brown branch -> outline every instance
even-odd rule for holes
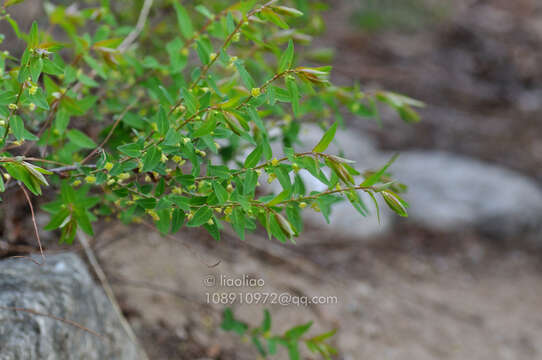
[[[45,260],[45,255],[43,251],[42,245],[38,229],[35,217],[35,215],[32,203],[30,197],[28,193],[22,184],[19,181],[18,185],[22,190],[29,206],[31,212],[31,216],[37,241],[42,259]]]

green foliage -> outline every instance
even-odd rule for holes
[[[35,21],[25,34],[6,13],[0,16],[10,21],[17,35],[28,44],[20,59],[4,54],[0,63],[0,168],[6,178],[21,181],[33,194],[42,195],[42,187],[49,186],[62,190],[47,209],[52,217],[48,229],[61,228],[63,241],[71,242],[77,227],[91,234],[91,224],[101,216],[115,215],[125,222],[142,221],[148,216],[162,233],[176,232],[184,226],[205,228],[213,237],[220,239],[220,231],[228,222],[242,239],[246,230],[254,230],[258,224],[279,241],[293,240],[302,229],[301,210],[308,206],[328,219],[333,203],[346,198],[364,217],[369,213],[358,192],[368,192],[374,200],[379,195],[398,215],[405,216],[407,204],[397,195],[404,189],[385,173],[387,167],[361,180],[351,161],[325,152],[333,140],[345,109],[359,117],[377,117],[376,102],[390,106],[406,121],[419,121],[413,108],[424,105],[417,101],[391,92],[364,93],[357,87],[338,87],[329,82],[330,66],[304,67],[304,52],[294,53],[295,45],[303,45],[315,30],[313,21],[289,3],[244,1],[225,6],[219,3],[185,7],[175,0],[169,5],[179,28],[172,32],[141,33],[142,40],[150,39],[157,52],[145,52],[134,44],[121,45],[130,29],[120,23],[106,1],[99,7],[75,11],[49,4],[46,8],[51,26],[47,32],[41,31]],[[311,152],[295,152],[300,122],[316,118],[327,130]],[[324,191],[307,194],[299,173],[303,169],[329,187]],[[262,195],[258,189],[264,176],[270,181],[278,181],[283,189],[278,194]],[[282,141],[286,157],[273,157],[272,141]],[[55,26],[66,32],[62,42],[54,40],[51,30]],[[99,201],[84,202],[80,199],[88,194]],[[308,3],[300,1],[301,8],[310,10]],[[72,187],[75,195],[67,195],[67,187]],[[47,190],[47,198],[56,192]]]
[[[312,322],[292,327],[281,335],[271,333],[272,323],[271,315],[268,310],[264,310],[264,317],[259,327],[251,327],[247,324],[235,318],[230,308],[224,310],[221,328],[226,331],[235,333],[243,337],[248,338],[258,351],[260,355],[264,358],[277,354],[277,348],[280,346],[285,348],[288,353],[290,360],[301,360],[300,347],[302,344],[311,352],[319,355],[326,360],[331,359],[331,356],[337,353],[337,350],[330,345],[327,341],[335,334],[335,330],[318,335],[309,338],[305,336],[312,326]]]

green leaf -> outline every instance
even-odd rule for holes
[[[63,107],[60,107],[60,108],[57,112],[54,122],[54,126],[56,130],[58,130],[60,134],[63,134],[66,130],[70,120],[70,115],[67,110]]]
[[[202,64],[206,65],[210,63],[210,53],[207,48],[203,43],[203,42],[199,40],[197,41],[196,42],[196,50],[199,58],[202,63]]]
[[[287,29],[289,28],[287,23],[281,18],[281,16],[276,13],[270,8],[266,8],[261,12],[262,16],[272,22],[278,26],[283,29]]]
[[[326,132],[321,139],[318,144],[314,147],[312,151],[315,152],[320,153],[325,151],[328,147],[332,141],[334,139],[338,124],[336,121]]]
[[[244,84],[249,90],[255,87],[255,83],[251,75],[249,74],[241,61],[237,61],[236,60],[235,65],[240,76]]]
[[[286,50],[282,55],[279,61],[278,72],[279,73],[281,73],[291,68],[294,54],[294,44],[292,39],[290,39],[288,43],[288,46]]]
[[[166,134],[169,128],[169,125],[166,112],[162,106],[160,106],[157,116],[157,126],[159,134],[163,136],[164,135]]]
[[[43,59],[41,58],[33,58],[30,62],[30,73],[31,77],[34,82],[38,82],[39,77],[43,69]]]
[[[179,72],[183,70],[187,63],[187,55],[182,54],[181,50],[184,45],[182,41],[178,36],[166,45],[166,49],[169,55],[170,65],[170,71],[174,74]]]
[[[246,195],[253,193],[254,193],[257,184],[258,176],[256,172],[251,170],[247,171],[245,176],[245,180],[243,184],[243,194]]]
[[[365,179],[361,185],[362,186],[371,186],[377,183],[386,171],[395,161],[398,158],[399,154],[395,154],[381,169]]]
[[[23,120],[18,116],[14,115],[16,116],[13,116],[10,122],[11,128],[13,132],[13,134],[16,138],[18,140],[23,140],[25,131]]]
[[[187,224],[187,226],[192,227],[197,227],[207,223],[212,216],[212,211],[209,207],[205,206],[204,206],[197,210],[193,217]]]
[[[392,210],[402,217],[408,217],[407,210],[408,204],[404,201],[396,194],[394,192],[387,190],[385,190],[380,193],[385,201],[390,208]]]
[[[145,154],[142,159],[143,165],[142,172],[148,172],[154,170],[156,167],[160,162],[162,153],[161,152],[157,147],[150,147]]]
[[[168,209],[163,209],[159,211],[158,212],[159,220],[155,222],[157,228],[162,235],[166,234],[169,232],[170,228],[170,213]]]
[[[265,309],[264,312],[264,318],[261,327],[261,331],[265,333],[271,330],[271,316],[269,310]]]
[[[298,343],[296,342],[289,342],[287,346],[289,358],[291,360],[301,360],[298,347]]]
[[[38,25],[36,21],[33,21],[29,35],[29,44],[28,42],[29,47],[33,49],[37,47],[38,45],[39,40],[38,37]]]
[[[45,110],[49,110],[49,105],[45,96],[42,90],[38,88],[38,90],[34,95],[30,95],[28,99],[32,102],[39,108]]]
[[[119,146],[117,148],[120,152],[131,157],[135,158],[140,156],[141,152],[143,149],[143,145],[140,143],[129,143],[131,144],[127,144]]]
[[[266,204],[269,206],[273,206],[278,204],[288,199],[291,193],[289,190],[284,190],[280,193],[269,202]]]
[[[192,135],[193,138],[201,137],[210,134],[216,128],[217,124],[217,119],[211,111],[207,117],[204,122],[204,123],[193,132]]]
[[[51,218],[48,224],[44,226],[44,230],[50,231],[58,228],[62,225],[64,225],[65,221],[68,217],[70,214],[70,210],[66,208],[62,209],[54,215]]]
[[[233,211],[232,226],[237,234],[238,234],[241,240],[245,240],[246,220],[243,210],[238,207],[235,207]]]
[[[224,311],[223,315],[223,319],[221,324],[221,328],[226,331],[232,331],[240,335],[242,335],[248,330],[248,326],[245,324],[239,321],[235,320],[235,319],[231,310],[232,309],[226,308]]]
[[[229,196],[229,194],[222,184],[219,182],[213,182],[213,188],[217,197],[219,203],[224,203],[228,200]]]
[[[311,321],[307,323],[302,325],[297,326],[287,331],[284,335],[285,337],[289,339],[296,340],[298,339],[310,329],[313,323]]]
[[[263,152],[263,147],[262,145],[258,145],[247,157],[244,163],[244,168],[252,168],[256,166],[260,160]]]
[[[200,4],[200,5],[195,6],[196,11],[197,11],[206,17],[207,19],[211,20],[215,17],[214,16],[205,6]]]
[[[13,18],[9,17],[5,17],[5,18],[10,24],[13,30],[18,38],[22,38],[22,34],[17,23]],[[7,0],[10,1],[15,1],[15,3],[22,1],[25,1],[23,0]]]
[[[192,37],[194,32],[192,23],[187,11],[180,3],[179,1],[175,0],[173,3],[177,17],[177,21],[181,32],[185,39],[189,39]]]
[[[10,175],[17,180],[21,181],[34,195],[41,195],[41,191],[40,182],[31,174],[29,170],[20,164],[12,163],[4,163],[3,165]]]
[[[192,93],[185,88],[181,88],[181,95],[187,108],[190,113],[195,113],[197,110],[197,101]]]
[[[94,148],[97,146],[95,142],[90,138],[86,135],[80,131],[76,129],[72,129],[67,132],[67,136],[69,140],[78,146],[84,148]]]
[[[295,80],[291,79],[292,78],[287,78],[286,80],[286,84],[287,86],[290,99],[292,105],[292,109],[294,116],[298,117],[299,113],[299,97],[300,99],[298,88],[296,83]]]
[[[182,226],[184,222],[185,217],[185,213],[180,209],[174,209],[172,215],[171,223],[171,227],[170,231],[171,233],[175,233],[179,231],[179,230]]]
[[[83,231],[87,234],[92,236],[93,235],[94,235],[90,221],[87,215],[87,211],[84,209],[80,208],[76,208],[75,211],[75,217],[77,224],[81,229]]]
[[[54,62],[53,62],[48,59],[43,59],[43,72],[48,74],[55,75],[60,75],[64,74],[64,69],[60,66]]]

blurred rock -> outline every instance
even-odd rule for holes
[[[411,205],[409,210],[410,220],[433,229],[448,231],[460,230],[465,227],[472,227],[497,238],[506,238],[522,236],[535,240],[542,244],[542,237],[539,232],[542,222],[542,192],[539,186],[530,179],[510,170],[472,159],[443,152],[411,151],[402,153],[390,170],[397,179],[409,186],[409,190],[405,197]]]
[[[117,359],[122,360],[137,359],[137,350],[125,334],[113,307],[100,288],[94,283],[83,262],[75,255],[71,253],[47,256],[44,266],[38,266],[29,260],[15,259],[0,262],[0,307],[10,307],[25,308],[73,321],[104,336],[100,338],[78,328],[48,317],[36,315],[25,312],[0,309],[0,360],[23,359],[27,360],[48,359],[62,360],[66,359]]]

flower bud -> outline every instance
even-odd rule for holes
[[[259,97],[257,96],[261,95],[261,89],[259,88],[252,88],[251,91],[251,95],[254,97]]]

